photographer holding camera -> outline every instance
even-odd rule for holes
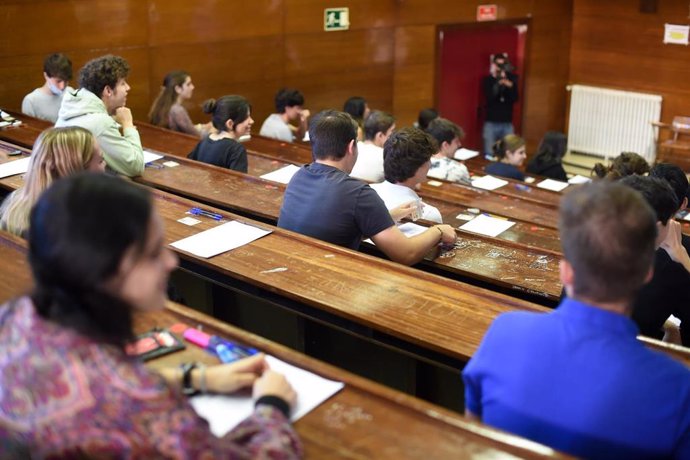
[[[494,143],[508,134],[514,133],[514,128],[512,124],[513,110],[513,105],[518,99],[517,81],[519,77],[511,72],[515,69],[508,59],[507,53],[497,53],[493,55],[490,70],[490,75],[484,77],[482,81],[482,87],[486,102],[486,116],[483,130],[484,152],[487,159],[494,160],[492,149]]]

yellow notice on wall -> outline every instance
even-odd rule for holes
[[[690,26],[684,25],[665,24],[665,30],[663,43],[668,44],[674,44],[689,45]]]

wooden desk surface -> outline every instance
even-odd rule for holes
[[[205,331],[248,345],[325,377],[345,382],[345,388],[297,422],[295,427],[304,444],[307,458],[349,458],[354,459],[387,458],[394,459],[461,458],[494,457],[509,455],[527,458],[567,458],[546,447],[466,420],[461,415],[387,388],[311,358],[177,304],[169,303],[164,311],[134,315],[136,332],[143,332],[155,326],[167,327],[179,321],[192,326],[203,325]],[[25,257],[26,243],[22,240],[0,232],[0,259],[13,262],[0,265],[0,303],[27,292],[31,286],[30,271]],[[212,356],[188,343],[187,349],[150,362],[151,369],[177,365],[182,362],[197,361],[213,362]]]

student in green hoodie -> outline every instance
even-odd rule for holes
[[[108,168],[122,175],[131,177],[142,175],[144,168],[143,150],[138,132],[134,125],[131,110],[125,106],[128,92],[130,88],[126,81],[130,69],[127,61],[118,56],[106,55],[87,62],[79,73],[79,89],[67,92],[63,99],[55,127],[72,126],[80,126],[92,132],[101,148]]]

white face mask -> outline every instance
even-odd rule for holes
[[[60,89],[56,86],[50,81],[48,81],[48,85],[51,92],[53,94],[57,96],[61,95],[61,94],[65,91]]]

